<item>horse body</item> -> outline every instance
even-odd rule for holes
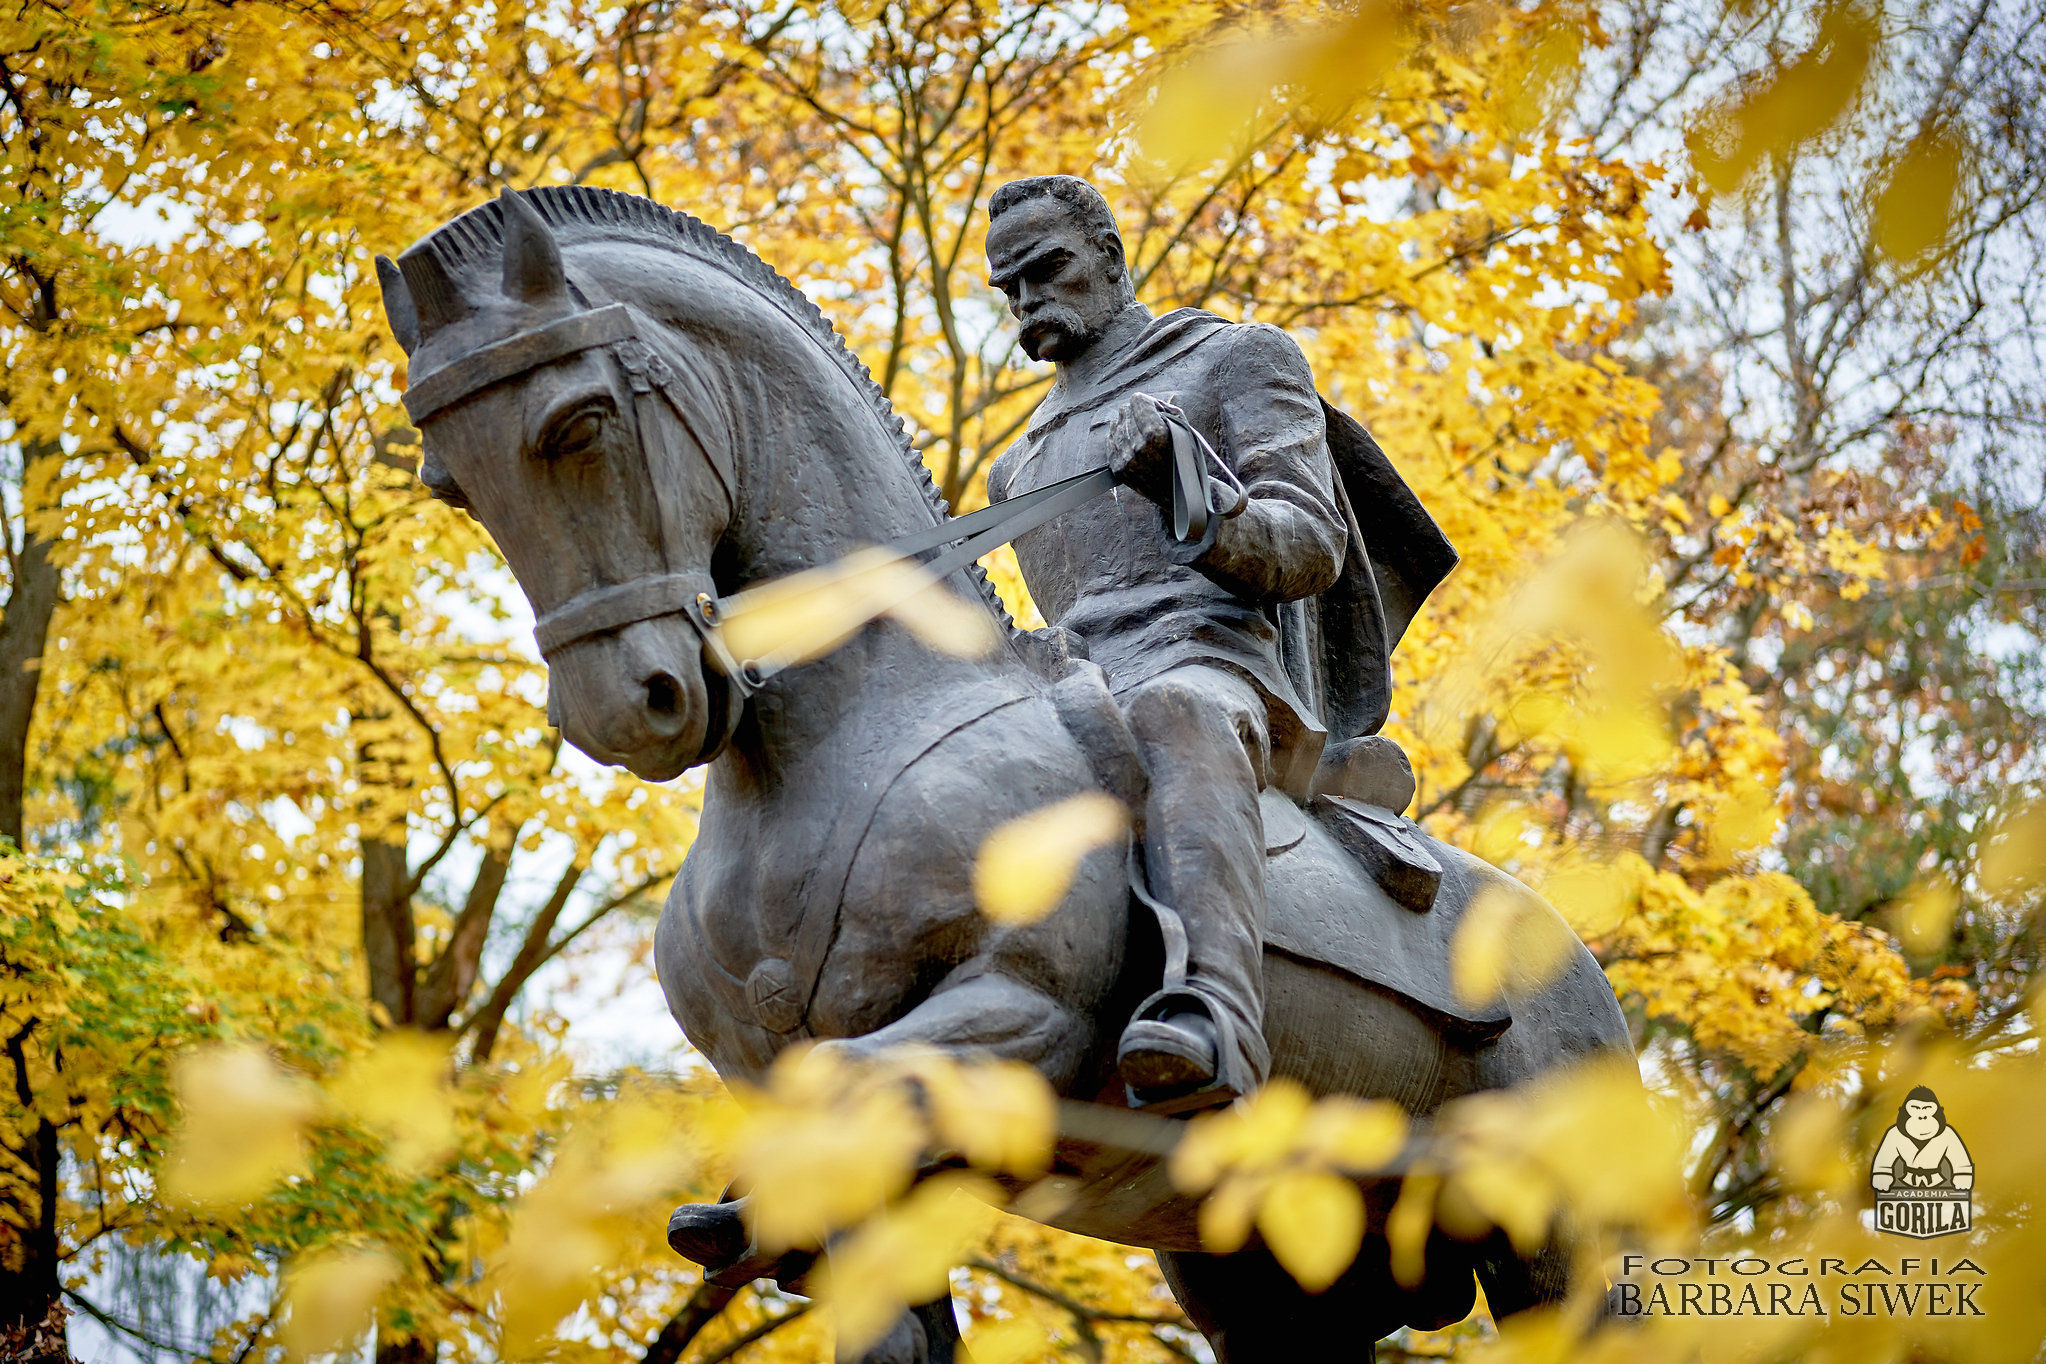
[[[964,678],[926,658],[931,677],[898,676],[882,704],[839,726],[787,765],[756,765],[764,743],[742,725],[731,749],[711,766],[700,833],[663,914],[655,948],[659,974],[675,1015],[694,1044],[728,1077],[756,1079],[775,1053],[800,1038],[830,1039],[855,1054],[906,1041],[982,1050],[1037,1065],[1058,1087],[1070,1087],[1087,1059],[1089,1020],[1121,973],[1128,892],[1120,862],[1089,857],[1062,907],[1036,924],[1004,928],[979,915],[970,880],[978,842],[1004,821],[1095,786],[1087,759],[1020,664]],[[814,679],[790,675],[787,705],[798,711],[811,686],[831,687],[833,658]],[[866,686],[887,675],[869,664]]]
[[[911,1042],[1027,1061],[1068,1097],[1122,1103],[1111,1048],[1130,1007],[1155,984],[1160,954],[1133,925],[1124,849],[1090,854],[1061,906],[1031,925],[996,925],[977,911],[970,875],[981,840],[1011,818],[1100,785],[1099,758],[1066,725],[1046,683],[1007,647],[979,661],[933,654],[892,621],[869,626],[833,654],[775,676],[747,702],[706,661],[700,633],[675,608],[572,637],[548,654],[563,733],[591,755],[658,780],[709,762],[702,825],[657,930],[656,968],[676,1020],[724,1077],[756,1081],[782,1048],[807,1038],[856,1055]],[[466,501],[493,532],[545,624],[598,595],[658,577],[703,584],[708,599],[936,524],[946,513],[878,391],[807,301],[750,255],[692,220],[630,197],[567,188],[475,209],[407,252],[385,295],[419,376],[464,363],[616,302],[631,304],[638,331],[627,345],[560,354],[486,384],[426,418],[429,484]],[[1365,910],[1402,914],[1345,852],[1324,818],[1267,793],[1270,891],[1267,1028],[1275,1069],[1317,1092],[1391,1098],[1423,1116],[1456,1095],[1519,1082],[1585,1051],[1626,1043],[1616,1003],[1581,947],[1563,979],[1514,1007],[1510,1027],[1467,1026],[1374,964],[1399,956],[1342,936]],[[1302,1322],[1337,1309],[1381,1326],[1440,1323],[1468,1310],[1471,1267],[1485,1273],[1496,1311],[1557,1293],[1556,1263],[1506,1263],[1494,1246],[1432,1256],[1430,1284],[1414,1295],[1391,1283],[1379,1237],[1338,1287],[1311,1304],[1259,1249],[1221,1260],[1200,1253],[1191,1201],[1171,1189],[1157,1158],[1066,1140],[1057,1159],[1073,1190],[1058,1225],[1159,1250],[1169,1278],[1224,1359],[1287,1358],[1286,1301]],[[1428,840],[1447,870],[1434,913],[1443,932],[1487,885],[1532,895],[1484,863]],[[923,1313],[914,1332],[927,1358],[943,1358],[944,1314]],[[977,569],[951,580],[999,610]],[[1381,1188],[1369,1198],[1376,1237],[1390,1198]]]

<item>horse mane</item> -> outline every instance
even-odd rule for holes
[[[538,187],[521,195],[551,227],[570,240],[600,236],[613,241],[622,238],[681,253],[712,266],[752,290],[808,331],[866,398],[884,433],[891,435],[939,524],[951,518],[951,511],[886,394],[815,303],[748,248],[692,216],[661,205],[645,197],[579,185]],[[494,198],[452,219],[410,249],[435,255],[451,277],[461,270],[493,265],[503,254],[503,209]],[[966,568],[985,605],[1005,627],[1014,623],[979,563]]]

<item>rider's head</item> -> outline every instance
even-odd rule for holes
[[[1005,292],[1012,312],[1023,324],[1020,341],[1025,353],[1038,360],[1069,361],[1086,351],[1135,296],[1124,255],[1124,247],[1107,202],[1093,186],[1075,176],[1055,175],[1012,181],[996,191],[990,203],[990,228],[987,243],[991,285]]]

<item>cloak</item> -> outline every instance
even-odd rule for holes
[[[1318,710],[1332,743],[1378,732],[1389,715],[1391,700],[1390,656],[1426,598],[1459,562],[1453,546],[1366,428],[1323,396],[1322,401],[1337,492],[1348,524],[1350,543],[1340,578],[1326,593],[1279,607],[1282,660],[1302,697]]]

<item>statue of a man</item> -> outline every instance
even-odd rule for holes
[[[1188,933],[1189,969],[1184,988],[1161,991],[1139,1009],[1118,1046],[1120,1071],[1140,1101],[1183,1104],[1189,1094],[1219,1103],[1264,1081],[1270,1058],[1262,1033],[1265,841],[1258,797],[1265,785],[1304,786],[1288,773],[1311,772],[1325,735],[1312,698],[1303,699],[1282,658],[1282,604],[1316,596],[1338,583],[1354,533],[1332,463],[1325,410],[1299,346],[1271,325],[1237,324],[1192,308],[1156,318],[1136,299],[1113,214],[1097,189],[1071,176],[1012,181],[993,195],[987,245],[991,284],[1006,293],[1028,356],[1057,363],[1057,381],[1025,433],[991,466],[987,493],[995,502],[1106,464],[1119,481],[1113,493],[1019,538],[1015,546],[1027,583],[1047,620],[1079,637],[1118,697],[1149,769],[1143,857],[1152,895],[1177,910]],[[1205,439],[1217,513],[1200,539],[1181,544],[1171,526],[1173,459],[1170,419],[1182,420]]]

